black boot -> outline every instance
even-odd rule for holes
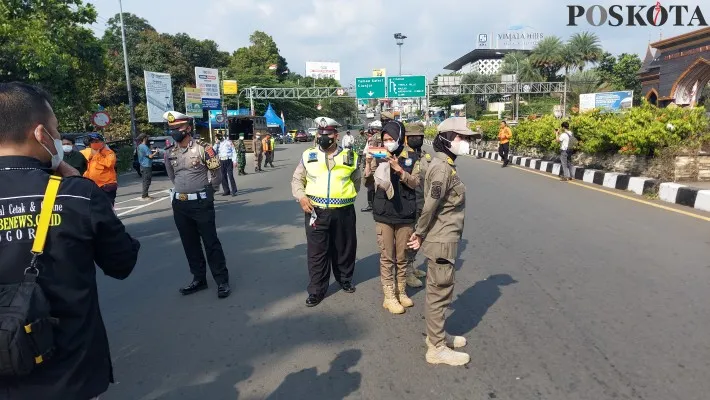
[[[206,280],[193,280],[192,282],[184,287],[180,288],[180,293],[184,295],[189,295],[208,288],[208,286]]]
[[[373,210],[372,206],[372,202],[368,201],[368,206],[362,209],[361,208],[361,212],[371,212]]]

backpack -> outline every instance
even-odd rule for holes
[[[51,317],[51,306],[37,280],[40,272],[37,267],[37,262],[43,251],[61,177],[51,176],[44,197],[36,235],[31,251],[33,256],[29,266],[25,269],[23,282],[0,285],[0,378],[15,378],[27,376],[40,365],[52,358],[55,348],[53,328],[59,320]]]
[[[578,141],[576,137],[570,132],[569,131],[565,133],[569,136],[568,149],[566,150],[571,151],[576,150],[578,145]]]

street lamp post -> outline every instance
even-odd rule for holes
[[[136,124],[134,106],[132,96],[132,91],[131,87],[129,69],[128,62],[126,41],[125,34],[125,29],[123,19],[122,4],[121,0],[119,0],[121,32],[123,53],[127,88],[129,105],[130,115],[131,130],[132,142],[135,147],[136,141]]]
[[[394,36],[396,43],[399,48],[399,76],[403,75],[402,74],[402,47],[407,36],[403,35],[400,33],[395,33]]]
[[[520,89],[519,91],[520,86],[519,77],[519,64],[517,56],[512,58],[515,60],[516,66],[516,86],[515,115],[515,119],[516,123],[518,121],[519,113],[519,95]],[[500,52],[496,52],[495,54],[500,55],[504,55],[504,54]]]

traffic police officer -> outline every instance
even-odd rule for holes
[[[427,260],[428,268],[425,303],[425,316],[427,328],[426,342],[428,349],[426,355],[426,361],[433,364],[464,365],[470,361],[469,355],[463,352],[458,352],[451,349],[465,346],[466,341],[464,337],[447,335],[444,330],[445,312],[452,299],[454,284],[454,264],[458,255],[458,245],[463,231],[465,211],[465,187],[458,175],[454,161],[458,155],[468,154],[470,146],[468,140],[474,134],[467,126],[466,119],[461,117],[456,118],[452,117],[445,120],[440,124],[433,145],[435,151],[426,173],[424,186],[425,202],[414,233],[410,238],[409,247],[415,250],[420,248]]]
[[[318,129],[317,146],[308,149],[304,152],[292,178],[292,194],[299,202],[305,214],[305,226],[307,241],[307,252],[310,281],[306,306],[313,307],[321,302],[328,290],[331,267],[336,280],[345,292],[352,293],[356,290],[352,283],[357,249],[356,220],[354,204],[361,181],[361,173],[357,166],[358,155],[350,149],[345,150],[338,146],[337,122],[329,118],[317,118]]]
[[[191,138],[192,129],[191,118],[184,114],[174,111],[167,111],[162,118],[168,121],[170,132],[176,144],[166,152],[166,171],[174,186],[171,198],[174,218],[193,277],[192,282],[179,290],[184,295],[189,295],[207,288],[206,271],[206,263],[200,240],[204,246],[210,268],[214,279],[218,286],[217,293],[219,298],[227,297],[232,292],[228,282],[229,278],[222,246],[216,232],[214,202],[214,194],[220,185],[220,161],[214,150],[208,143]]]
[[[383,124],[378,120],[377,120],[369,124],[369,126],[367,142],[363,153],[368,153],[370,147],[378,147],[382,146],[381,132]],[[365,178],[365,185],[367,189],[367,200],[368,204],[366,208],[361,209],[361,212],[370,212],[374,209],[372,207],[375,194],[375,185],[374,176]]]

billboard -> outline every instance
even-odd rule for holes
[[[615,92],[589,93],[580,95],[580,99],[579,108],[580,112],[592,110],[597,108],[603,111],[618,111],[632,107],[633,97],[633,91],[617,91]]]
[[[386,70],[385,68],[381,68],[379,69],[373,69],[372,72],[372,77],[386,77]]]
[[[341,79],[340,72],[340,62],[312,62],[308,61],[310,62],[306,62],[306,71],[305,76],[315,78],[315,79],[332,78],[338,81]]]
[[[214,69],[201,67],[195,67],[195,75],[196,87],[201,90],[201,96],[203,107],[203,109],[207,109],[220,108],[220,101],[221,97],[220,92],[219,76],[218,69]]]
[[[224,122],[224,113],[220,110],[209,110],[209,117],[212,124],[220,124]],[[249,115],[250,110],[245,108],[240,108],[242,109],[234,110],[232,109],[226,110],[227,117],[231,117],[241,115]]]
[[[164,123],[163,114],[174,109],[172,91],[171,74],[146,71],[144,71],[144,76],[146,92],[148,118],[148,122],[153,123]]]
[[[191,117],[199,118],[203,118],[203,112],[201,96],[201,90],[198,88],[193,88],[185,87],[184,89],[185,93],[185,107],[186,111],[185,114]]]
[[[224,80],[223,83],[223,93],[226,94],[234,95],[238,94],[238,85],[236,80]]]

